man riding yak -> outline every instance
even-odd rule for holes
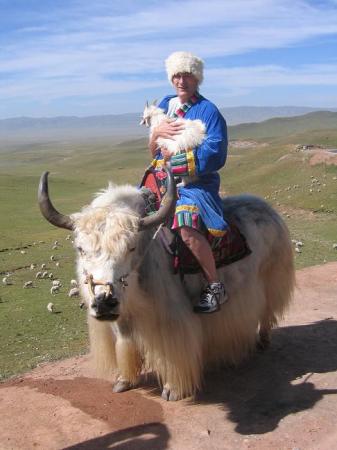
[[[200,94],[198,89],[203,80],[203,60],[188,52],[174,52],[166,59],[166,67],[168,78],[176,91],[176,95],[167,95],[158,106],[164,110],[169,118],[152,130],[149,145],[149,149],[154,159],[153,165],[158,168],[164,163],[169,164],[173,175],[177,177],[186,176],[193,177],[191,182],[183,186],[178,186],[178,197],[173,220],[172,229],[178,233],[201,267],[208,284],[201,294],[200,300],[194,307],[194,311],[198,313],[210,313],[220,310],[220,305],[229,299],[224,286],[219,280],[212,249],[228,230],[228,225],[223,217],[223,211],[222,202],[219,194],[220,184],[220,177],[218,172],[224,165],[226,161],[228,140],[226,123],[216,106]],[[174,154],[166,148],[158,148],[157,138],[172,138],[182,132],[184,125],[174,119],[182,117],[193,120],[200,119],[206,126],[206,136],[202,143],[196,147]],[[207,232],[210,239],[206,238]]]
[[[52,224],[72,231],[77,255],[77,274],[80,292],[88,308],[87,315],[91,352],[98,374],[105,377],[115,374],[114,392],[121,392],[139,385],[142,373],[152,371],[161,383],[163,399],[171,401],[194,395],[201,388],[204,370],[214,364],[238,364],[257,348],[267,348],[271,332],[291,301],[295,278],[292,245],[286,224],[275,210],[262,199],[248,194],[227,197],[221,201],[219,194],[220,181],[218,171],[225,164],[227,148],[226,124],[216,107],[198,93],[198,87],[203,78],[203,62],[191,53],[179,52],[171,55],[166,62],[168,76],[178,95],[165,97],[159,105],[169,117],[152,127],[149,147],[154,159],[152,172],[146,171],[142,183],[144,189],[128,185],[116,186],[111,184],[78,212],[68,216],[60,213],[54,208],[48,193],[48,172],[42,173],[38,194],[39,206],[44,217]],[[173,120],[183,116],[188,120],[203,122],[206,132],[201,144],[180,149],[176,154],[157,142],[185,133],[184,120]],[[180,251],[172,256],[163,236],[169,226],[172,209],[174,213],[171,227],[177,236],[176,247],[184,242],[199,264],[207,281],[206,289],[202,274],[184,270],[188,267]],[[176,256],[179,260],[178,270],[184,277],[183,282],[172,268]],[[172,174],[183,179],[178,188],[178,201]],[[223,282],[231,299],[219,312],[220,306],[227,298]],[[166,181],[165,196],[159,196]],[[216,263],[211,251],[217,254]],[[215,268],[226,265],[217,272]],[[158,210],[153,211],[153,202]]]

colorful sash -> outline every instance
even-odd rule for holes
[[[190,100],[179,107],[175,112],[172,117],[175,118],[183,118],[186,114],[189,109],[199,100],[200,96],[200,95],[197,91],[191,98]]]

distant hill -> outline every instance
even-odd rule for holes
[[[220,108],[220,110],[226,120],[228,125],[235,125],[245,123],[252,123],[261,122],[273,118],[298,116],[310,113],[310,112],[327,110],[336,112],[337,109],[326,108],[324,109],[308,107],[289,106],[267,107],[259,107],[244,106],[240,107]]]
[[[139,125],[140,117],[140,113],[127,113],[129,114],[93,116],[86,117],[64,116],[49,118],[38,118],[20,117],[0,120],[0,138],[7,140],[29,140],[27,141],[38,140],[82,139],[91,138],[125,138],[130,139],[147,136],[148,132],[146,128]],[[220,110],[226,119],[228,125],[233,125],[245,123],[257,123],[275,117],[289,117],[296,116],[317,110],[313,108],[286,106],[282,107],[241,107],[221,108]]]
[[[259,123],[254,123],[242,124],[230,127],[229,134],[231,139],[245,139],[249,138],[254,139],[262,139],[275,138],[303,133],[307,131],[322,130],[337,130],[337,112],[325,111],[317,111],[300,116],[281,118],[275,118]]]
[[[145,127],[139,125],[140,119],[140,114],[132,113],[117,115],[108,115],[84,117],[64,116],[49,118],[38,118],[20,117],[0,120],[0,137],[11,140],[20,140],[24,139],[33,140],[39,140],[82,139],[100,137],[125,137],[130,138],[143,136],[147,135],[148,131]]]

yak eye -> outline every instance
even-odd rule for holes
[[[134,248],[130,248],[129,251],[130,252],[132,252],[136,250],[136,247],[132,247]]]

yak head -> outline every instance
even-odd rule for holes
[[[149,245],[152,234],[149,230],[155,231],[155,227],[164,222],[173,209],[176,201],[176,192],[174,179],[167,169],[167,190],[159,210],[150,216],[145,215],[146,205],[151,192],[143,189],[138,189],[129,185],[119,186],[110,185],[107,189],[98,194],[91,204],[85,207],[79,212],[69,216],[59,213],[53,206],[48,193],[48,171],[41,176],[38,194],[38,202],[43,216],[53,225],[73,231],[74,235],[74,243],[77,253],[77,266],[78,280],[82,295],[86,301],[90,315],[100,320],[116,320],[122,311],[124,295],[128,287],[128,275],[136,272],[146,250],[144,246],[144,240]]]

